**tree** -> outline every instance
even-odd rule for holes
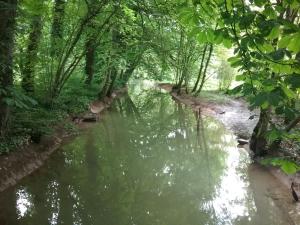
[[[227,92],[230,88],[232,82],[234,78],[235,74],[234,74],[235,72],[228,62],[222,59],[217,71],[218,75],[219,85],[219,90]]]
[[[13,55],[14,43],[15,23],[16,13],[18,1],[16,0],[4,0],[0,2],[0,135],[3,136],[7,129],[10,109],[7,100],[10,94],[10,88],[12,88],[13,82]]]
[[[35,75],[34,74],[34,70],[37,60],[38,48],[40,41],[42,33],[42,19],[43,5],[43,1],[40,1],[34,5],[33,10],[35,10],[35,14],[33,15],[32,16],[30,27],[30,34],[29,34],[27,50],[24,57],[24,61],[22,75],[22,84],[21,84],[24,90],[28,93],[33,94],[34,92],[34,79]]]
[[[54,1],[53,14],[53,18],[51,34],[51,56],[59,58],[60,54],[59,52],[63,38],[63,32],[65,12],[66,2],[65,0],[56,0]]]
[[[291,116],[297,118],[299,113],[291,102],[296,99],[299,83],[294,81],[299,80],[299,53],[300,49],[298,43],[300,36],[298,24],[299,18],[299,1],[277,1],[273,3],[269,1],[249,1],[221,0],[205,1],[193,1],[193,7],[187,4],[181,11],[179,18],[180,21],[185,23],[201,41],[210,39],[215,44],[222,44],[229,48],[233,45],[235,46],[234,57],[229,58],[231,65],[244,72],[236,78],[245,83],[235,88],[233,92],[241,92],[246,96],[253,108],[257,107],[261,109],[260,119],[253,133],[251,143],[252,150],[258,155],[264,153],[269,145],[268,140],[268,135],[271,131],[273,138],[278,139],[281,132],[273,132],[279,129],[277,124],[270,126],[271,118],[271,114],[275,113],[279,116]],[[219,27],[212,32],[210,27],[206,24],[207,18],[216,22]]]
[[[85,58],[86,62],[85,69],[86,77],[85,82],[87,85],[91,85],[93,79],[95,68],[94,70],[95,62],[95,52],[96,50],[94,44],[95,40],[92,38],[88,38],[86,42],[86,54]]]

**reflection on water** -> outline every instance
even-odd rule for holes
[[[140,90],[131,93],[132,99],[127,96],[116,101],[109,113],[105,115],[101,122],[66,145],[52,157],[44,167],[17,186],[0,195],[0,224],[7,225],[21,224],[86,225],[100,224],[107,225],[173,225],[236,224],[279,225],[288,224],[273,202],[264,195],[256,196],[256,191],[261,192],[265,190],[252,190],[248,175],[249,160],[246,153],[237,149],[234,136],[215,120],[193,112],[183,106],[172,101],[167,94],[151,91]]]

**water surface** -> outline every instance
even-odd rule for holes
[[[216,120],[196,113],[175,102],[166,94],[154,91],[136,90],[131,97],[127,96],[115,101],[113,106],[96,125],[65,145],[53,155],[46,165],[32,175],[26,178],[18,185],[0,194],[0,225],[7,225],[113,225],[230,225],[283,225],[290,224],[286,216],[267,195],[263,185],[259,185],[249,174],[250,162],[246,152],[237,149],[235,137]]]

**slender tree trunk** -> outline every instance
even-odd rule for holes
[[[9,114],[9,106],[4,102],[4,98],[9,94],[7,88],[13,85],[13,52],[14,44],[15,22],[16,12],[18,1],[16,0],[0,0],[0,91],[0,134],[2,137],[7,129]]]
[[[108,89],[110,84],[110,75],[111,71],[109,69],[106,73],[105,82],[104,80],[104,85],[98,95],[98,99],[100,100],[106,96],[107,94]]]
[[[180,79],[178,84],[176,88],[177,88],[177,93],[180,94],[181,94],[181,89],[184,81],[186,77],[186,70],[184,67],[182,70]]]
[[[131,64],[129,64],[129,65],[123,74],[123,76],[122,80],[124,87],[127,84],[130,78],[137,66],[137,64],[133,63]]]
[[[117,69],[115,61],[118,60],[119,54],[120,52],[117,50],[120,49],[120,37],[119,26],[115,26],[112,30],[111,36],[112,38],[112,50],[111,55],[114,60],[113,61],[110,66],[110,81],[106,92],[106,96],[110,97],[113,91],[114,85],[114,83],[118,75],[118,69]]]
[[[285,129],[286,132],[290,132],[300,121],[300,116],[297,116],[294,120],[290,121],[290,122]]]
[[[110,83],[107,91],[106,96],[111,97],[112,91],[113,93],[115,81],[118,75],[118,72],[116,68],[112,68],[111,78],[111,82]]]
[[[201,77],[204,64],[205,57],[208,45],[209,44],[206,44],[203,51],[202,56],[201,62],[198,75],[196,82],[192,90],[192,92],[195,92],[197,90],[199,82]]]
[[[213,50],[213,44],[210,44],[210,47],[207,60],[206,63],[203,73],[201,82],[199,88],[196,93],[197,96],[202,90],[206,80],[206,77],[208,66],[209,65]]]
[[[93,38],[89,38],[86,43],[86,56],[85,54],[86,63],[85,67],[86,77],[85,83],[88,85],[90,85],[92,82],[94,74],[95,55],[95,49],[94,42]]]
[[[94,18],[98,15],[108,2],[109,1],[102,1],[102,4],[97,4],[97,6],[92,12],[88,12],[82,20],[74,32],[69,39],[70,44],[66,44],[67,48],[65,49],[63,53],[60,53],[60,59],[58,64],[53,75],[53,79],[51,81],[51,85],[49,89],[48,96],[50,105],[55,97],[58,97],[63,87],[85,55],[85,49],[79,54],[72,58],[72,52],[73,54],[75,49],[86,27],[91,21]],[[109,22],[112,17],[116,12],[114,9],[105,20],[100,27],[97,27],[98,33],[94,35],[97,42],[94,46],[99,45],[100,31],[103,32],[103,30]]]
[[[135,56],[135,58],[134,59],[129,61],[126,69],[122,75],[122,82],[124,86],[127,84],[130,78],[135,70],[138,66],[143,57],[143,55],[144,51],[143,51],[139,53]]]
[[[33,17],[31,24],[31,31],[29,37],[27,51],[25,55],[25,59],[24,66],[22,73],[23,77],[22,82],[21,84],[23,89],[28,93],[34,93],[34,68],[36,64],[37,61],[38,47],[40,40],[42,32],[42,15],[37,15]]]

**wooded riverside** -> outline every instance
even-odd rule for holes
[[[243,104],[241,114],[250,112],[249,121],[256,123],[248,136],[234,132],[242,145],[248,144],[254,158],[266,165],[279,166],[286,174],[296,174],[300,169],[300,0],[0,0],[0,157],[25,151],[31,144],[38,145],[44,137],[49,137],[62,130],[69,134],[80,134],[78,126],[83,120],[97,122],[102,116],[97,115],[104,109],[110,107],[118,93],[124,92],[130,85],[136,88],[140,80],[171,88],[170,92],[173,97],[196,110],[198,123],[200,111],[210,107],[219,118],[224,114],[229,118],[228,110],[221,107],[233,108],[238,104]],[[130,103],[132,109],[137,116],[139,108]],[[237,112],[234,118],[239,127],[239,116]],[[143,106],[151,105],[151,98]],[[120,109],[128,107],[118,103]]]

